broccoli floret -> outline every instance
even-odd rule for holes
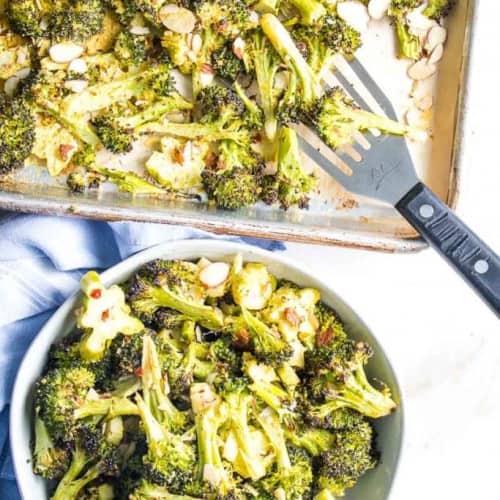
[[[335,433],[334,445],[331,450],[324,452],[319,458],[317,477],[317,488],[328,490],[335,497],[344,496],[346,489],[353,487],[360,477],[367,471],[375,467],[378,462],[378,455],[374,446],[374,440],[372,426],[367,422],[363,422],[351,429]]]
[[[310,384],[317,400],[322,396],[325,400],[325,404],[310,410],[310,414],[322,418],[333,410],[340,408],[351,408],[368,417],[379,418],[389,414],[395,409],[396,405],[392,399],[388,387],[380,391],[374,388],[368,380],[364,370],[364,366],[373,353],[371,347],[363,342],[357,342],[350,340],[334,340],[329,344],[330,350],[330,360],[320,366],[308,366],[309,371],[316,373]]]
[[[282,387],[278,382],[278,377],[274,369],[270,366],[263,364],[259,364],[255,359],[248,355],[244,355],[243,372],[253,382],[248,385],[248,389],[254,393],[258,399],[262,401],[272,408],[287,427],[294,428],[299,414],[295,411],[295,404],[291,394]]]
[[[86,398],[88,391],[94,387],[95,381],[95,375],[89,370],[85,368],[63,368],[51,370],[37,381],[35,392],[35,408],[39,416],[45,424],[50,435],[53,439],[65,441],[71,440],[75,433],[76,421],[74,414],[76,410]]]
[[[113,11],[121,24],[127,27],[139,11],[134,0],[105,0],[105,4]]]
[[[261,25],[265,34],[280,56],[282,60],[297,80],[298,88],[298,96],[301,100],[303,106],[307,108],[313,105],[316,100],[321,97],[322,89],[319,79],[312,69],[308,64],[294,42],[291,35],[276,16],[272,14],[264,14],[261,19]]]
[[[206,404],[204,408],[195,414],[195,421],[198,449],[198,460],[197,475],[199,480],[207,482],[214,491],[221,495],[227,495],[234,487],[234,481],[230,473],[224,466],[220,452],[218,442],[219,438],[218,433],[219,429],[229,418],[227,405],[218,398],[216,398],[211,402]],[[192,391],[192,399],[198,397],[196,391]],[[191,404],[196,408],[196,401]]]
[[[255,481],[263,477],[266,473],[265,463],[258,454],[258,450],[254,445],[252,441],[252,435],[248,420],[251,407],[252,407],[253,399],[247,388],[247,382],[243,379],[234,379],[226,383],[223,390],[223,397],[227,405],[230,431],[233,433],[237,446],[238,461],[240,465],[240,472],[245,472],[244,476],[250,478]]]
[[[320,136],[328,145],[334,148],[353,142],[353,133],[366,131],[371,128],[377,129],[384,133],[403,135],[408,132],[408,127],[401,123],[390,119],[385,116],[375,114],[357,107],[353,100],[339,87],[334,87],[324,96],[318,100],[310,114],[310,120]]]
[[[302,163],[300,148],[298,142],[297,133],[291,128],[285,127],[280,130],[279,136],[278,157],[278,164],[277,173],[273,176],[269,176],[268,181],[264,188],[265,196],[265,200],[277,198],[276,199],[285,210],[293,206],[297,206],[301,208],[307,208],[309,201],[309,193],[313,190],[316,185],[316,179],[314,175],[305,173],[301,167]],[[271,190],[274,194],[270,193]]]
[[[258,201],[261,190],[260,186],[263,168],[263,163],[251,149],[245,146],[241,146],[235,142],[226,140],[220,143],[218,149],[218,160],[214,166],[207,166],[202,172],[202,181],[209,198],[214,199],[218,207],[230,210],[236,210],[253,204]]]
[[[315,74],[319,75],[324,68],[330,68],[333,63],[333,57],[337,54],[341,54],[347,57],[352,57],[362,43],[360,33],[353,28],[338,16],[332,16],[330,15],[325,18],[321,27],[299,26],[292,31],[292,35],[299,49],[304,52],[308,63],[313,70]]]
[[[109,483],[104,483],[99,485],[91,486],[84,491],[79,494],[79,500],[114,500],[115,496],[115,489],[113,484]]]
[[[102,358],[109,342],[119,333],[131,335],[141,332],[144,328],[143,324],[136,318],[130,315],[130,308],[125,302],[125,296],[121,288],[116,285],[106,288],[96,272],[92,271],[84,275],[81,281],[81,288],[84,295],[81,308],[77,316],[77,325],[86,332],[84,337],[80,343],[80,352],[83,359],[87,361],[97,361]]]
[[[4,93],[0,93],[0,175],[8,173],[23,166],[24,162],[31,152],[35,141],[35,125],[33,117],[29,109],[21,99],[9,99]]]
[[[75,193],[82,193],[88,189],[95,189],[99,188],[102,178],[100,175],[93,171],[85,168],[79,168],[69,174],[66,180],[66,184],[70,190]],[[72,159],[72,163],[76,165],[76,160]]]
[[[299,13],[300,17],[300,22],[305,25],[317,25],[327,13],[327,10],[320,1],[316,0],[286,0],[284,3],[291,6]]]
[[[70,466],[58,485],[52,497],[53,500],[75,500],[79,498],[79,493],[90,483],[101,476],[110,477],[117,477],[120,471],[122,459],[118,447],[109,444],[104,438],[101,432],[92,426],[84,426],[79,429],[79,434]]]
[[[56,445],[50,435],[44,422],[37,414],[35,417],[35,429],[34,427],[35,438],[33,454],[33,469],[34,473],[48,479],[56,479],[62,476],[66,471],[68,460],[68,451],[65,449]]]
[[[326,403],[319,406],[309,406],[305,409],[306,413],[305,417],[308,423],[317,428],[335,431],[349,429],[357,425],[364,420],[364,417],[358,412],[349,408],[339,408],[332,404]]]
[[[142,480],[137,488],[130,494],[129,500],[196,500],[195,497],[188,496],[182,495],[176,495],[169,492],[167,488],[152,483],[145,480]]]
[[[126,171],[107,168],[95,165],[93,168],[94,171],[100,174],[108,181],[113,183],[117,186],[119,191],[130,193],[134,195],[160,195],[165,194],[165,190],[157,185],[150,182],[141,176],[131,171]]]
[[[276,287],[276,279],[268,270],[265,264],[248,262],[243,265],[241,255],[237,255],[234,260],[232,274],[233,272],[232,286],[231,290],[234,302],[238,305],[252,311],[261,310],[265,308],[268,301]]]
[[[259,92],[260,105],[262,106],[264,117],[264,129],[269,140],[274,140],[278,127],[278,120],[277,113],[280,95],[282,91],[276,88],[275,81],[281,62],[279,55],[263,33],[258,29],[248,39],[244,55],[247,67],[254,70]]]
[[[145,36],[132,34],[130,31],[121,31],[116,39],[113,51],[115,55],[121,62],[126,64],[137,65],[145,61],[147,54],[147,40]]]
[[[157,420],[166,431],[171,432],[183,430],[187,422],[186,414],[178,410],[171,401],[168,396],[169,389],[168,378],[162,372],[162,368],[156,346],[152,339],[148,336],[145,336],[143,342],[142,365],[142,381],[144,402],[152,416]]]
[[[228,42],[220,48],[216,49],[211,55],[211,65],[218,76],[231,82],[235,82],[239,75],[245,72],[245,66],[241,58],[237,57],[234,52],[232,42]]]
[[[419,38],[410,32],[410,28],[406,19],[406,15],[411,11],[422,5],[423,0],[392,0],[387,14],[393,19],[396,28],[396,32],[399,48],[399,55],[403,58],[407,58],[415,60],[419,58],[422,52]]]
[[[146,478],[155,483],[169,488],[174,494],[183,490],[185,483],[191,482],[194,473],[196,456],[194,446],[190,443],[186,442],[182,435],[174,434],[170,431],[157,420],[141,396],[137,395],[136,400],[142,423],[147,437],[148,447],[147,454],[144,458],[145,472]]]
[[[185,74],[191,74],[195,67],[195,63],[191,55],[191,50],[190,39],[187,34],[181,33],[177,33],[167,30],[162,34],[161,44],[175,67]]]
[[[428,17],[437,21],[439,21],[443,18],[449,15],[457,0],[429,0],[426,8],[424,9],[423,14]]]
[[[123,103],[133,98],[144,99],[149,102],[155,97],[159,98],[168,96],[175,91],[175,84],[170,72],[170,66],[164,62],[150,67],[143,72],[129,71],[121,77],[111,81],[90,86],[81,92],[65,97],[61,104],[61,111],[67,116],[76,115],[87,112],[96,112],[110,107],[118,103]]]
[[[157,286],[151,281],[138,275],[136,275],[128,290],[128,295],[129,301],[134,312],[139,315],[145,315],[150,318],[161,308],[169,308],[180,312],[191,318],[196,322],[209,329],[218,329],[222,324],[222,314],[220,310],[214,307],[206,305],[194,300],[192,296],[184,294],[181,290],[173,286],[171,282],[161,286]]]
[[[20,35],[27,37],[32,37],[36,38],[42,36],[44,32],[42,21],[43,17],[50,12],[52,6],[52,2],[29,0],[12,0],[7,3],[7,16],[12,30]]]
[[[92,120],[92,124],[100,140],[107,150],[117,154],[129,152],[132,150],[132,144],[134,140],[131,130],[124,127],[121,127],[113,117],[104,115],[105,116],[98,116]]]
[[[312,456],[317,456],[326,451],[330,450],[334,446],[335,438],[332,433],[325,429],[307,428],[303,430],[298,430],[296,429],[292,431],[288,430],[286,432],[286,439],[295,447],[302,448],[308,452]]]
[[[61,5],[51,13],[48,24],[48,33],[51,39],[57,41],[66,41],[83,42],[101,31],[103,27],[104,15],[104,11],[100,0],[74,0],[67,6]]]
[[[143,335],[124,335],[120,333],[112,341],[109,348],[110,367],[114,377],[119,378],[130,376],[139,373],[142,361],[143,339]]]
[[[297,448],[287,448],[285,435],[277,414],[270,409],[266,409],[258,415],[257,420],[266,434],[275,452],[275,469],[260,481],[261,487],[270,494],[274,494],[279,489],[283,490],[285,498],[297,500],[308,497],[311,493],[313,479],[312,460],[304,450]]]

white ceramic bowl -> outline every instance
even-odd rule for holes
[[[257,261],[266,264],[274,275],[292,280],[302,286],[310,286],[319,289],[323,300],[337,311],[346,325],[349,334],[355,338],[368,341],[374,348],[375,354],[367,368],[369,376],[384,380],[389,386],[399,406],[393,414],[376,422],[378,445],[382,454],[380,465],[364,477],[355,488],[346,495],[346,500],[387,500],[395,475],[400,454],[403,435],[403,412],[396,375],[377,340],[360,318],[333,290],[331,286],[306,271],[302,262],[294,263],[279,253],[273,253],[250,246],[225,241],[203,240],[188,240],[157,246],[133,256],[103,273],[102,278],[106,285],[122,282],[142,265],[156,258],[196,259],[204,256],[212,260],[231,260],[235,253],[242,253],[245,261]],[[78,292],[68,299],[51,318],[33,341],[23,360],[17,376],[13,392],[10,415],[10,435],[14,466],[20,492],[25,500],[42,500],[48,498],[47,482],[33,473],[31,468],[32,404],[33,387],[45,364],[50,345],[70,332],[74,325],[74,310],[80,299]]]

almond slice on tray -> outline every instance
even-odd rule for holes
[[[348,24],[363,34],[367,29],[370,18],[366,6],[359,2],[355,1],[348,1],[350,0],[341,2],[337,6],[337,12],[340,18],[341,18]]]
[[[428,62],[425,58],[416,62],[409,67],[407,72],[409,77],[414,80],[418,81],[419,80],[424,80],[430,77],[436,73],[437,69],[436,65]]]
[[[371,18],[377,20],[381,20],[386,14],[391,4],[391,0],[370,0],[368,7],[368,12]]]

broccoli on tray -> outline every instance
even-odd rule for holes
[[[382,418],[397,408],[387,388],[375,389],[364,370],[372,349],[365,343],[351,340],[336,312],[320,301],[319,291],[276,278],[263,263],[243,262],[238,254],[231,265],[222,262],[157,259],[142,266],[126,283],[105,287],[97,272],[89,272],[82,280],[83,297],[77,313],[77,328],[50,349],[47,365],[35,388],[34,409],[33,472],[54,482],[53,500],[128,498],[132,500],[248,498],[331,499],[345,494],[367,471],[377,466],[378,456],[371,419]],[[225,270],[215,280],[214,269]]]

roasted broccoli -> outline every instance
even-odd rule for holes
[[[119,60],[124,64],[129,65],[137,65],[145,61],[147,54],[147,38],[141,35],[135,35],[126,31],[122,31],[117,37],[114,46],[114,53]]]
[[[357,107],[353,100],[339,87],[334,87],[324,96],[318,100],[309,114],[309,119],[324,142],[333,148],[352,143],[354,132],[363,132],[371,128],[377,129],[381,132],[397,135],[405,135],[408,131],[408,127],[401,123],[390,119],[385,116],[376,114]]]
[[[399,48],[399,55],[402,57],[415,60],[419,58],[422,50],[418,36],[410,31],[410,27],[407,21],[406,16],[409,12],[422,5],[423,0],[392,0],[392,1],[388,10],[388,14],[394,21]]]
[[[110,500],[117,498],[135,500],[258,499],[333,499],[355,484],[364,472],[376,466],[378,458],[370,419],[385,416],[396,407],[387,389],[377,390],[369,384],[363,369],[372,351],[367,344],[349,339],[336,312],[321,302],[319,292],[273,276],[264,264],[247,262],[237,255],[231,266],[225,262],[156,259],[140,267],[125,283],[106,288],[95,272],[88,273],[82,281],[83,301],[77,312],[78,325],[72,333],[51,347],[45,369],[35,386],[34,410],[33,471],[41,477],[58,481],[53,496],[54,500]],[[217,269],[225,281],[216,294],[209,286]],[[107,331],[101,324],[109,319],[114,322]],[[97,332],[99,339],[86,345]]]
[[[346,489],[353,487],[359,478],[367,471],[375,467],[378,462],[378,455],[373,445],[374,439],[372,427],[368,422],[363,422],[350,429],[335,433],[333,447],[319,456],[318,474],[316,482],[319,489],[326,490],[334,497],[344,496]]]
[[[301,154],[298,142],[297,134],[292,128],[284,127],[280,130],[279,137],[277,170],[276,174],[267,176],[263,188],[263,199],[268,203],[278,202],[285,210],[296,205],[300,208],[307,208],[309,203],[309,195],[316,185],[316,178],[311,174],[305,173],[301,166],[302,164]]]
[[[21,99],[10,99],[4,93],[0,93],[0,174],[5,174],[23,166],[26,159],[31,153],[35,140],[35,124],[32,114],[29,109]]]
[[[312,354],[308,357],[308,370],[314,374],[310,384],[315,399],[323,398],[325,402],[316,407],[310,409],[309,413],[312,418],[317,417],[322,419],[336,409],[345,407],[353,409],[368,417],[375,418],[380,418],[392,412],[396,406],[391,397],[389,389],[385,387],[381,390],[375,389],[368,380],[365,373],[364,366],[373,353],[372,348],[365,343],[348,340],[340,340],[332,339],[328,346],[324,345],[321,354],[317,357]],[[329,348],[329,356],[325,355]]]
[[[449,15],[457,0],[429,0],[426,8],[424,9],[423,14],[428,17],[435,20],[439,21],[443,18]]]

